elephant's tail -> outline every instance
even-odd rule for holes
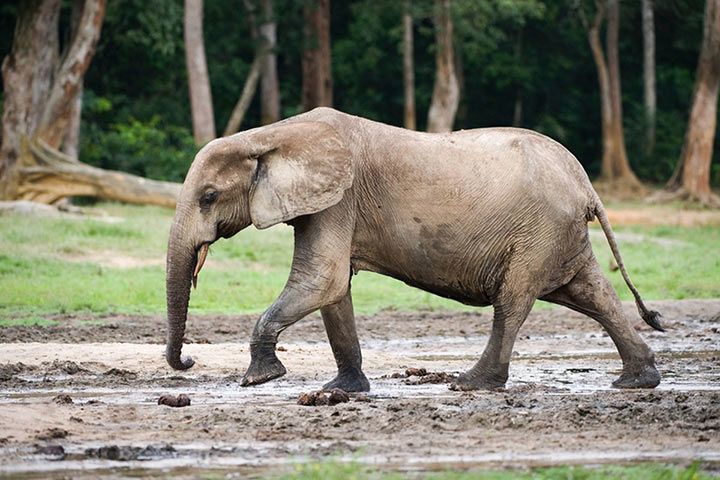
[[[665,331],[659,320],[661,316],[659,312],[647,309],[638,291],[633,284],[627,272],[618,247],[614,233],[608,219],[604,206],[598,201],[594,212],[599,221],[610,247],[615,260],[621,272],[625,282],[633,295],[640,315],[645,322],[654,329],[663,332]]]

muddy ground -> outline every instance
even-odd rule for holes
[[[622,366],[610,340],[594,321],[564,309],[534,311],[520,333],[506,390],[463,393],[448,390],[447,378],[472,366],[487,340],[492,313],[386,313],[358,318],[366,372],[373,386],[370,394],[333,406],[306,407],[296,404],[299,394],[315,390],[334,376],[334,364],[319,317],[305,319],[282,335],[278,355],[289,370],[283,379],[256,387],[242,388],[238,382],[249,360],[247,341],[256,316],[190,318],[185,352],[194,356],[197,365],[183,374],[168,369],[163,358],[164,319],[160,316],[54,317],[59,326],[0,328],[0,475],[35,477],[195,476],[200,473],[258,475],[281,470],[294,462],[330,456],[361,461],[391,469],[416,470],[516,467],[562,464],[624,463],[650,460],[684,465],[698,458],[712,472],[720,469],[720,300],[651,302],[663,314],[668,333],[653,332],[640,321],[632,303],[624,307],[655,352],[664,382],[652,391],[620,391],[609,388]],[[156,404],[160,396],[186,394],[192,404],[181,409]],[[421,368],[450,375],[404,377],[407,368]]]

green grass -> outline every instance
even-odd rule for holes
[[[30,316],[24,317],[20,317],[10,318],[0,318],[0,327],[25,326],[53,326],[59,323],[56,321],[50,320],[43,317],[37,316]]]
[[[93,219],[47,219],[22,216],[0,216],[0,319],[4,322],[38,322],[42,315],[76,312],[117,313],[160,313],[164,311],[164,259],[172,212],[161,208],[103,204],[95,208],[119,219],[115,224]],[[632,278],[646,299],[720,298],[720,227],[634,227],[615,229],[621,237],[621,249]],[[191,296],[191,313],[255,313],[264,310],[280,292],[287,278],[292,255],[292,229],[284,225],[259,232],[251,227],[229,240],[221,240],[213,246],[209,262],[201,274],[198,288]],[[398,281],[375,274],[362,272],[353,279],[353,296],[356,312],[371,313],[383,310],[399,311],[465,309],[462,305],[407,286]],[[604,269],[609,265],[610,251],[597,229],[592,235],[595,251]],[[619,273],[608,273],[623,299],[631,299]],[[124,259],[132,261],[130,269],[113,266]]]
[[[711,476],[700,471],[697,464],[684,468],[653,464],[641,464],[632,466],[604,466],[595,468],[566,466],[525,470],[469,471],[464,472],[448,471],[426,474],[414,474],[410,477],[428,480],[549,480],[602,480],[606,479],[629,480],[701,480],[713,478]],[[343,480],[347,479],[364,480],[393,480],[407,478],[407,476],[396,472],[384,472],[355,462],[345,463],[328,461],[298,465],[293,472],[280,477],[284,480]]]

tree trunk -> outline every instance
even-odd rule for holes
[[[61,151],[72,158],[79,158],[79,147],[83,89],[83,82],[81,78],[76,94],[74,102],[72,104],[65,136],[62,143]],[[71,14],[69,34],[66,40],[66,50],[62,57],[66,57],[69,52],[69,45],[72,45],[76,40],[82,20],[84,0],[73,0]]]
[[[655,62],[655,38],[653,4],[653,0],[642,0],[643,55],[644,96],[645,106],[646,132],[645,152],[648,156],[652,155],[655,144],[656,120],[656,85]]]
[[[57,64],[59,44],[58,31],[60,0],[36,0],[22,2],[18,8],[16,25],[11,50],[4,60],[2,66],[4,101],[2,121],[2,146],[0,150],[0,199],[15,199],[17,184],[16,165],[20,152],[20,140],[23,134],[31,135],[36,132],[42,115],[47,93],[52,88],[53,76]]]
[[[83,7],[79,28],[73,41],[56,74],[50,94],[46,101],[40,123],[36,135],[53,148],[59,148],[66,134],[68,125],[77,94],[82,85],[83,79],[94,53],[96,45],[99,39],[106,6],[105,0],[87,0]]]
[[[276,122],[280,119],[280,100],[278,76],[277,72],[276,41],[276,23],[274,15],[272,0],[262,0],[262,22],[260,28],[260,35],[262,43],[262,48],[266,50],[262,63],[261,72],[261,123],[264,125]]]
[[[522,83],[518,82],[515,87],[516,90],[515,95],[515,100],[514,104],[512,126],[515,127],[521,127],[523,123],[523,94]],[[515,45],[514,54],[514,59],[517,65],[521,65],[522,63],[523,30],[521,28],[518,32]]]
[[[58,58],[59,43],[58,28],[61,0],[30,0],[20,4],[11,53],[5,58],[2,69],[4,93],[3,140],[0,161],[0,200],[30,200],[46,203],[56,203],[68,196],[87,195],[126,202],[174,206],[180,185],[150,180],[119,172],[106,171],[82,163],[56,150],[64,139],[77,130],[70,125],[78,118],[83,78],[92,57],[100,32],[105,9],[105,0],[92,0],[76,1],[74,6],[79,9],[77,29],[73,28],[63,59]]]
[[[436,76],[430,108],[428,114],[428,122],[427,131],[432,132],[447,132],[452,130],[459,102],[459,89],[455,69],[453,42],[453,24],[451,14],[451,0],[436,0],[434,17],[436,42],[436,50],[435,54],[436,64]]]
[[[302,73],[303,77],[302,92],[302,110],[307,111],[319,106],[332,106],[332,90],[333,86],[331,68],[330,29],[330,0],[304,0],[304,34],[305,42],[302,59]]]
[[[416,130],[415,88],[414,81],[414,62],[413,21],[411,9],[411,0],[405,0],[405,6],[403,14],[403,70],[404,92],[404,125],[406,129]]]
[[[615,193],[620,195],[644,193],[644,189],[630,167],[625,147],[622,119],[622,112],[618,44],[619,22],[619,6],[617,0],[607,0],[607,8],[608,22],[606,36],[608,54],[606,60],[600,37],[600,30],[606,11],[603,0],[596,0],[596,13],[591,25],[582,17],[588,34],[588,39],[596,66],[600,91],[602,126],[602,138],[603,150],[600,183]]]
[[[249,73],[244,85],[241,95],[232,112],[227,124],[223,136],[231,135],[239,131],[242,121],[255,93],[260,76],[263,62],[266,56],[263,52],[257,51]]]
[[[256,5],[250,0],[244,0],[245,8],[248,16],[248,20],[252,38],[255,44],[255,55],[249,72],[245,82],[239,99],[232,111],[224,132],[224,136],[231,135],[239,131],[242,122],[252,100],[262,73],[266,58],[270,51],[270,44],[266,42],[258,28],[256,19],[255,10]]]
[[[66,133],[62,145],[61,151],[69,157],[77,159],[79,158],[79,153],[80,131],[82,105],[83,85],[81,84],[75,96],[71,109]]]
[[[634,183],[639,184],[639,182],[630,168],[627,156],[624,137],[622,103],[618,40],[619,34],[619,0],[608,0],[608,12],[606,36],[610,95],[612,109],[611,132],[613,139],[612,143],[614,150],[603,166],[602,176],[612,181],[619,180],[630,185]]]
[[[203,0],[185,0],[184,21],[184,39],[185,43],[192,121],[194,140],[197,145],[203,145],[216,137],[211,91],[210,86],[205,53],[203,33]]]
[[[692,105],[681,158],[675,171],[666,188],[680,196],[709,205],[720,206],[720,201],[710,190],[710,171],[716,127],[718,94],[720,83],[720,0],[707,0],[705,14],[703,38],[697,71]]]
[[[522,91],[519,86],[517,89],[515,101],[513,111],[513,116],[512,127],[522,127],[523,119],[523,112]]]

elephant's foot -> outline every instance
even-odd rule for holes
[[[625,367],[620,377],[612,383],[613,388],[632,389],[639,389],[654,388],[660,384],[661,377],[654,364],[648,364],[650,365],[636,366],[631,368]]]
[[[260,344],[251,344],[251,362],[241,382],[242,387],[260,384],[280,377],[286,374],[286,369],[277,357],[275,353],[275,343],[264,343]]]
[[[323,387],[324,390],[330,390],[334,388],[338,388],[348,392],[365,392],[370,390],[370,384],[367,378],[361,370],[357,369],[347,369],[339,372],[335,379],[327,383]]]
[[[504,387],[508,377],[508,364],[492,368],[484,368],[477,366],[465,373],[459,375],[457,379],[452,383],[449,388],[456,391],[487,390],[495,390]]]

